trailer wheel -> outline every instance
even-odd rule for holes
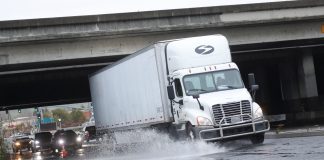
[[[189,141],[195,141],[193,140],[197,139],[197,134],[195,130],[194,129],[194,128],[190,122],[188,124],[187,122],[186,129],[186,139]]]
[[[251,142],[254,144],[262,144],[264,141],[264,133],[261,133],[253,135],[250,137]]]

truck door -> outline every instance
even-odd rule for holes
[[[176,95],[174,100],[173,103],[173,110],[175,121],[176,122],[182,121],[183,117],[182,115],[183,99],[183,92],[181,82],[179,78],[175,78],[173,84]]]

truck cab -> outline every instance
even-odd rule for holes
[[[227,41],[225,37],[219,35],[205,37],[203,42],[198,39],[193,39],[171,42],[167,45],[168,64],[170,72],[169,77],[170,86],[172,86],[175,96],[171,95],[174,121],[179,131],[183,130],[187,138],[199,138],[208,141],[214,141],[232,138],[249,137],[253,143],[262,143],[264,139],[264,133],[269,130],[269,125],[268,121],[264,119],[261,107],[256,103],[251,95],[254,95],[259,86],[255,84],[254,76],[251,74],[250,92],[245,86],[242,80],[239,69],[236,64],[231,61],[231,57]]]

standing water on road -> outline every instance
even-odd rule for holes
[[[144,159],[148,160],[153,159],[163,160],[170,159],[201,159],[202,156],[216,153],[225,152],[224,148],[218,146],[217,143],[207,143],[203,141],[176,141],[171,139],[168,135],[159,133],[153,130],[138,130],[129,132],[117,133],[116,136],[117,144],[114,150],[111,147],[104,143],[100,145],[99,149],[92,152],[96,152],[96,159],[115,159],[119,160],[130,159]],[[91,157],[92,159],[95,157]]]

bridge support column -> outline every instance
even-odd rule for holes
[[[310,49],[304,49],[302,54],[298,62],[298,79],[300,92],[301,98],[305,98],[316,97],[318,96],[317,86],[315,70],[313,57],[312,53]]]
[[[281,62],[279,68],[280,77],[282,93],[282,97],[285,103],[285,108],[287,120],[288,123],[292,123],[296,122],[301,123],[313,122],[315,120],[324,118],[324,117],[316,113],[320,108],[320,104],[318,98],[318,94],[316,78],[314,63],[312,52],[310,49],[304,49],[298,57],[293,61],[294,57],[290,57]]]

